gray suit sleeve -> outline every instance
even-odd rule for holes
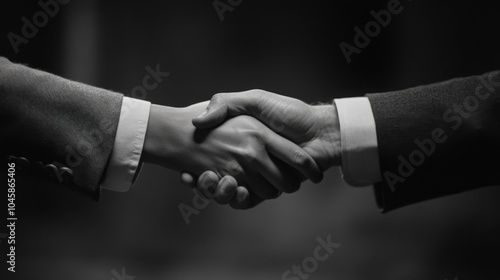
[[[99,193],[99,186],[112,150],[120,113],[122,98],[121,94],[71,81],[48,73],[30,68],[19,64],[15,64],[4,58],[0,58],[0,93],[2,102],[0,104],[0,124],[2,132],[0,148],[3,156],[20,160],[29,172],[40,171],[60,181],[79,188],[98,197]]]
[[[455,79],[435,84],[388,93],[368,94],[375,118],[382,182],[375,184],[375,191],[378,204],[384,212],[413,203],[482,187],[500,184],[500,72],[496,71],[482,75]]]

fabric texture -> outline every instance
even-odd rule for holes
[[[45,72],[29,68],[23,65],[11,63],[7,58],[0,58],[0,92],[2,99],[0,106],[0,124],[2,132],[0,148],[3,155],[11,155],[24,157],[31,161],[51,162],[68,167],[72,170],[74,175],[73,184],[98,198],[99,192],[99,186],[112,151],[121,109],[122,98],[121,94],[71,81]]]
[[[395,92],[368,94],[376,124],[382,181],[374,185],[377,201],[383,212],[417,202],[486,186],[499,185],[500,179],[500,72],[496,71],[479,76],[455,79],[435,84],[417,87]]]

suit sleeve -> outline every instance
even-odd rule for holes
[[[395,92],[372,94],[367,95],[370,101],[375,119],[382,181],[374,185],[378,204],[383,212],[421,201],[474,189],[485,186],[500,185],[500,72],[496,71],[479,76],[455,79],[439,83]]]
[[[0,124],[2,132],[0,148],[3,155],[18,162],[28,172],[41,173],[41,176],[49,176],[60,182],[73,186],[98,198],[100,184],[112,150],[121,109],[122,95],[117,93],[71,81],[48,73],[10,62],[4,58],[0,58],[0,93],[2,102],[0,104]]]

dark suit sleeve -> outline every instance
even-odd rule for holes
[[[121,108],[122,95],[116,93],[67,80],[57,76],[21,65],[12,63],[6,59],[0,57],[0,124],[2,133],[0,147],[2,154],[10,160],[14,159],[29,172],[39,172],[41,176],[50,175],[55,180],[69,184],[98,197],[99,193],[99,185],[112,150]]]
[[[457,193],[481,187],[500,184],[500,72],[496,71],[479,76],[455,79],[439,83],[395,92],[372,94],[367,94],[375,117],[382,182],[375,184],[375,191],[378,204],[384,212],[413,203],[438,197]]]

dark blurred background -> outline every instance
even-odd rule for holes
[[[236,211],[212,202],[186,225],[179,209],[181,202],[192,207],[194,194],[180,182],[178,173],[147,164],[132,191],[125,193],[103,192],[99,203],[63,186],[53,185],[35,178],[18,178],[18,213],[16,274],[7,273],[5,260],[0,273],[2,279],[118,280],[123,268],[137,280],[164,279],[281,279],[283,272],[312,255],[317,243],[315,238],[330,236],[340,247],[310,275],[309,279],[499,279],[500,189],[487,188],[413,205],[385,214],[379,214],[371,188],[352,188],[341,181],[339,169],[330,170],[321,184],[305,183],[298,193],[283,196],[249,211]],[[259,88],[313,102],[399,89],[500,69],[500,41],[497,3],[493,1],[401,1],[403,9],[359,54],[353,54],[351,64],[347,63],[339,47],[342,41],[353,45],[354,27],[363,28],[372,18],[369,11],[386,9],[388,1],[244,1],[220,20],[212,0],[143,1],[118,1],[74,0],[60,6],[60,11],[15,53],[7,36],[11,32],[21,35],[24,16],[31,21],[35,13],[42,10],[37,1],[17,1],[0,3],[0,56],[79,81],[130,95],[131,89],[142,83],[146,67],[160,65],[161,70],[172,73],[155,90],[148,92],[146,99],[154,103],[173,106],[183,106],[209,99],[214,93]],[[1,260],[5,259],[6,243],[0,244]]]

